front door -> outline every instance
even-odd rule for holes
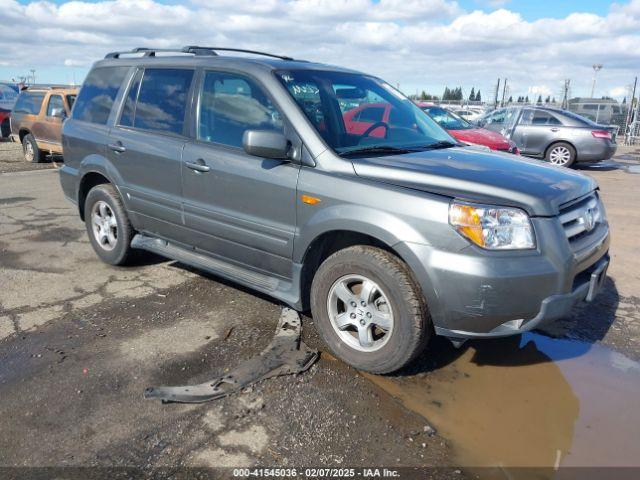
[[[122,177],[121,188],[132,216],[132,221],[137,228],[167,238],[174,238],[177,226],[182,226],[182,209],[181,202],[182,188],[180,178],[183,149],[186,142],[184,129],[189,93],[194,73],[192,69],[148,68],[136,73],[131,81],[120,117],[111,131],[108,146],[109,157]]]
[[[195,245],[212,255],[272,275],[290,279],[296,215],[295,204],[299,166],[290,162],[256,157],[246,154],[242,147],[243,133],[248,129],[275,130],[294,135],[285,126],[282,116],[256,80],[240,74],[217,71],[205,71],[202,76],[196,118],[196,140],[187,144],[183,156],[182,172],[185,226],[194,232]]]
[[[45,113],[45,118],[43,123],[42,136],[42,140],[61,149],[61,133],[63,120],[66,115],[66,111],[64,101],[62,95],[54,94],[50,94]]]

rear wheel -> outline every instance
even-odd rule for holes
[[[574,163],[576,158],[576,153],[574,148],[570,144],[563,142],[559,142],[551,145],[548,149],[546,155],[546,160],[553,165],[568,167]]]
[[[86,197],[84,210],[85,214],[85,223],[89,238],[95,252],[104,262],[113,265],[123,265],[129,262],[134,254],[130,244],[135,232],[130,223],[121,199],[116,189],[110,184],[102,184],[92,188]]]
[[[408,268],[399,258],[384,250],[369,246],[355,246],[338,251],[325,260],[319,268],[312,282],[311,307],[314,320],[320,335],[331,351],[338,357],[356,368],[374,373],[387,373],[400,369],[416,357],[423,349],[431,334],[431,323],[423,297]]]
[[[40,150],[35,139],[32,134],[28,134],[24,136],[22,143],[24,156],[27,162],[38,163],[42,162],[44,159],[44,154]]]

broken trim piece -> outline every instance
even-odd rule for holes
[[[200,403],[224,397],[262,380],[277,376],[300,373],[305,371],[318,359],[318,352],[309,348],[300,340],[301,330],[301,321],[297,312],[289,308],[283,308],[274,337],[269,345],[259,354],[243,362],[228,374],[198,385],[186,386],[147,388],[144,393],[144,398],[159,399],[163,402]]]

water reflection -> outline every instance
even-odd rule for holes
[[[640,403],[640,364],[599,344],[552,338],[529,332],[520,337],[470,343],[465,349],[456,352],[443,340],[434,341],[430,358],[443,360],[427,360],[403,376],[389,377],[367,376],[375,383],[402,401],[406,406],[427,418],[453,444],[456,462],[466,466],[497,466],[502,473],[510,467],[549,467],[543,477],[553,476],[553,467],[572,465],[640,465],[640,447],[637,440],[640,429],[640,416],[635,409]],[[517,470],[508,475],[518,477]]]

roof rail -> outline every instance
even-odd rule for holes
[[[243,49],[223,47],[212,47],[190,46],[186,46],[182,48],[174,48],[160,49],[141,47],[135,48],[129,51],[111,52],[106,55],[104,59],[117,59],[124,55],[143,54],[144,57],[151,57],[156,56],[156,53],[181,53],[192,54],[196,56],[218,56],[217,51],[224,51],[246,53],[264,56],[286,60],[295,60],[291,57],[278,55],[259,51]]]
[[[74,85],[42,85],[34,84],[32,85],[27,85],[22,89],[24,90],[28,89],[35,90],[44,90],[65,89],[69,89],[77,87]]]

